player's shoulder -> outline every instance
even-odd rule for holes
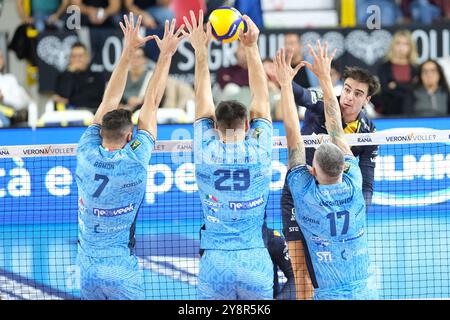
[[[359,129],[359,133],[371,133],[376,132],[376,127],[373,121],[369,117],[364,110],[361,110],[358,116],[360,125]]]

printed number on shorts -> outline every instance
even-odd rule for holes
[[[99,181],[99,180],[103,181],[101,183],[93,195],[94,199],[95,198],[99,197],[102,192],[106,186],[109,181],[109,179],[107,176],[98,174],[95,174],[95,181]]]
[[[330,226],[331,236],[336,236],[336,216],[338,220],[339,219],[343,216],[345,217],[344,223],[342,228],[341,235],[343,235],[347,234],[349,227],[349,212],[347,211],[341,211],[339,212],[334,213],[329,213],[326,217],[331,220],[330,221]]]
[[[215,182],[215,189],[221,191],[243,191],[248,189],[250,185],[250,174],[248,169],[238,170],[219,169],[214,172],[214,176],[220,176]],[[232,180],[231,184],[226,182],[231,179]]]

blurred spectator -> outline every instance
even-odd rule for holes
[[[284,35],[284,46],[287,50],[289,48],[293,50],[294,54],[292,60],[292,66],[294,67],[298,65],[301,61],[305,60],[303,53],[303,48],[301,42],[301,38],[299,34],[291,32]],[[311,82],[307,73],[306,68],[301,68],[294,78],[294,82],[303,87],[307,88],[311,87]]]
[[[443,16],[444,19],[449,20],[450,18],[450,1],[446,0],[433,0],[433,3],[437,5],[442,10]]]
[[[247,62],[244,47],[239,40],[238,42],[236,52],[236,56],[237,64],[229,67],[221,68],[217,71],[216,78],[216,83],[219,85],[214,88],[214,97],[216,101],[229,100],[237,100],[249,107],[251,100],[251,94],[249,88],[249,79],[247,66]]]
[[[115,27],[121,19],[119,16],[122,4],[120,0],[71,0],[73,5],[78,6],[82,15],[81,20],[81,24],[86,26],[97,27]]]
[[[417,66],[417,59],[418,55],[415,44],[412,38],[410,31],[404,30],[399,30],[394,34],[393,39],[386,57],[386,61],[379,66],[378,72],[378,76],[380,80],[381,88],[381,95],[375,100],[379,103],[374,102],[380,108],[379,112],[386,115],[400,115],[412,112],[411,108],[413,103],[413,87],[417,80],[418,73]]]
[[[23,87],[18,82],[17,78],[12,74],[5,73],[5,61],[3,52],[0,49],[0,127],[5,127],[27,121],[27,109],[28,105],[31,101],[31,99]]]
[[[60,74],[58,78],[53,100],[57,103],[65,104],[68,109],[87,109],[95,113],[102,99],[105,86],[105,82],[102,74],[90,71],[90,57],[85,45],[77,41],[72,47],[68,69]]]
[[[403,14],[405,18],[405,22],[411,22],[429,25],[431,24],[442,16],[442,11],[439,5],[447,6],[443,3],[447,3],[448,6],[449,1],[420,0],[401,0],[401,7]]]
[[[123,97],[124,108],[134,111],[140,108],[143,102],[147,85],[153,71],[147,69],[148,64],[148,60],[145,55],[143,48],[139,48],[132,57],[130,70]],[[174,78],[169,75],[168,81],[161,105],[161,108],[177,108],[185,110],[188,101],[193,100],[195,95],[192,86],[180,80]]]
[[[435,60],[428,60],[419,66],[419,83],[417,87],[414,91],[415,102],[414,105],[414,114],[417,116],[447,116],[450,112],[450,94],[449,87],[442,68]]]
[[[124,0],[125,7],[127,11],[132,11],[136,16],[141,14],[143,18],[142,25],[148,28],[155,28],[159,25],[160,26],[164,26],[165,20],[171,21],[175,16],[173,11],[169,7],[171,0]]]
[[[58,21],[61,25],[60,19],[65,13],[65,11],[69,4],[69,0],[16,0],[18,14],[23,24],[31,24],[40,32],[44,31],[44,28],[58,25]],[[29,2],[30,4],[30,12],[26,12],[25,7],[25,2]]]
[[[380,8],[381,22],[381,26],[384,27],[395,25],[401,17],[401,11],[396,2],[396,0],[357,0],[356,3],[356,9],[357,21],[358,25],[365,26],[369,18],[373,13],[372,11],[367,12],[368,7],[373,5]]]

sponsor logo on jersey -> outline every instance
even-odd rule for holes
[[[320,222],[317,220],[307,216],[303,216],[302,219],[303,222],[314,224],[320,225]]]
[[[141,144],[141,142],[137,140],[135,140],[131,145],[131,149],[134,150],[136,150]]]
[[[203,203],[209,207],[210,208],[218,208],[222,207],[222,205],[218,200],[217,198],[210,194],[208,195],[206,195],[204,201],[203,199]]]
[[[111,209],[109,209],[93,208],[93,214],[97,216],[112,217],[121,215],[129,213],[133,211],[134,209],[134,204],[129,204],[128,206]]]
[[[323,101],[323,95],[322,91],[310,90],[311,96],[311,100],[312,104],[315,104],[319,101]]]
[[[327,262],[332,262],[332,256],[331,252],[326,251],[324,252],[316,252],[317,257],[319,262],[324,262],[329,263]]]
[[[256,139],[259,139],[260,136],[264,130],[263,128],[257,127],[259,128],[255,128],[253,132],[252,137]]]
[[[141,179],[137,179],[139,180],[129,183],[123,185],[122,188],[129,188],[134,187],[142,183],[142,180]]]
[[[354,257],[356,257],[367,254],[368,252],[368,250],[366,246],[355,251],[347,249],[342,250],[341,254],[341,258],[346,261],[350,260]]]
[[[314,235],[310,238],[317,246],[322,247],[326,247],[331,243],[328,240],[320,238],[320,237]]]
[[[365,234],[365,230],[363,229],[361,229],[355,236],[348,238],[340,240],[343,243],[350,241],[356,240],[357,239],[361,237]]]
[[[211,178],[209,175],[199,172],[196,172],[196,178],[203,181],[208,182],[212,179]]]
[[[264,204],[264,200],[263,196],[261,196],[257,198],[252,200],[246,201],[230,201],[229,204],[229,208],[233,210],[247,210],[255,208],[260,206]]]
[[[109,233],[118,232],[124,230],[129,229],[130,226],[128,225],[119,225],[110,227],[106,226],[103,226],[99,224],[96,224],[94,227],[94,232],[97,233]]]
[[[219,223],[220,221],[219,219],[210,215],[209,214],[206,218],[207,220],[213,223]]]
[[[349,172],[351,165],[350,163],[346,162],[345,161],[344,168],[344,173],[348,174],[347,173]]]
[[[108,163],[100,161],[96,161],[94,164],[94,167],[105,169],[113,170],[115,167],[113,163]]]
[[[83,199],[80,196],[79,201],[78,208],[80,213],[83,214],[85,214],[87,212],[87,208],[84,203]]]

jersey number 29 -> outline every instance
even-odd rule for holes
[[[248,189],[250,185],[250,174],[248,169],[237,170],[219,169],[214,172],[214,176],[220,176],[215,182],[215,189],[221,191],[243,191]],[[226,183],[226,181],[231,179],[232,181],[231,185]]]

